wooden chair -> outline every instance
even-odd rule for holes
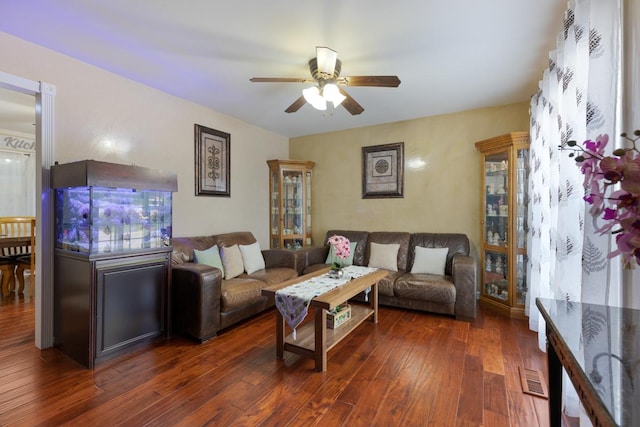
[[[0,257],[0,272],[2,276],[1,283],[1,296],[7,296],[15,287],[15,272],[16,264],[14,259],[10,257]]]
[[[35,255],[32,250],[31,255],[17,258],[16,261],[17,266],[15,274],[19,284],[18,293],[22,293],[24,290],[25,281],[24,277],[24,273],[25,269],[29,269],[30,273],[29,279],[30,281],[29,285],[30,297],[34,297],[35,279]]]
[[[24,292],[24,270],[29,268],[30,274],[30,296],[34,296],[35,262],[35,223],[36,221],[34,217],[0,217],[0,235],[7,237],[24,238],[20,243],[7,247],[2,248],[2,255],[13,260],[13,265],[18,267],[14,270],[20,285],[18,292]],[[13,289],[9,283],[7,286],[7,293],[5,294],[4,281],[3,277],[3,295],[6,295]],[[11,282],[15,285],[15,277]]]

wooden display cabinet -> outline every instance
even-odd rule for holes
[[[482,153],[482,192],[481,213],[482,247],[481,251],[482,263],[482,273],[480,295],[480,303],[511,317],[525,318],[524,306],[528,287],[526,274],[527,258],[526,245],[527,227],[529,141],[529,132],[515,132],[477,142],[475,147]]]
[[[312,245],[311,191],[312,170],[315,165],[312,161],[290,160],[267,160],[269,166],[270,198],[270,248],[278,248],[299,249]]]

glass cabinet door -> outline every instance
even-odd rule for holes
[[[270,186],[271,190],[270,211],[271,243],[271,248],[279,248],[280,222],[279,220],[281,208],[280,203],[280,187],[279,170],[271,170],[270,175]]]
[[[528,217],[528,180],[529,148],[516,149],[516,171],[515,178],[516,200],[515,204],[516,252],[516,304],[521,305],[525,304],[528,287],[526,272],[527,259],[526,252],[528,225],[527,221]]]
[[[490,296],[507,302],[509,297],[508,282],[508,272],[507,257],[505,253],[490,251],[485,251],[484,257],[485,261],[484,270],[484,293]]]
[[[508,152],[504,152],[485,156],[484,170],[485,180],[485,219],[485,244],[489,245],[506,247],[508,238],[508,218],[509,214],[508,205],[508,171],[509,167]]]
[[[516,219],[517,239],[516,243],[518,248],[526,248],[527,224],[528,184],[528,171],[529,153],[529,149],[521,149],[517,151],[517,166],[515,179],[516,191],[516,198],[515,211]]]
[[[283,195],[282,230],[284,243],[284,247],[295,249],[302,247],[303,244],[301,236],[304,232],[303,213],[304,215],[303,196],[303,175],[301,171],[295,171],[285,170],[282,177],[283,187]]]
[[[270,170],[270,248],[278,248],[299,249],[312,244],[311,211],[311,182],[313,162],[294,160],[269,160],[268,163]]]
[[[524,305],[526,301],[526,297],[528,289],[528,286],[526,272],[527,261],[528,263],[527,255],[523,253],[516,254],[516,305]]]
[[[305,208],[306,212],[306,220],[305,224],[306,228],[305,233],[305,245],[312,245],[312,239],[311,202],[311,171],[306,171],[306,190],[305,194],[306,204]]]

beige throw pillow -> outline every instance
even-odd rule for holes
[[[224,276],[225,279],[230,279],[236,277],[244,272],[244,266],[242,256],[238,245],[232,245],[232,246],[220,248],[220,254],[225,273]]]
[[[416,274],[423,274],[444,275],[445,271],[445,266],[449,248],[428,248],[417,246],[415,248],[415,257],[411,273]]]
[[[398,244],[378,244],[372,242],[370,245],[369,267],[373,267],[380,268],[392,271],[398,271],[397,264],[397,257],[400,245]]]
[[[265,262],[258,242],[248,245],[238,245],[242,256],[242,260],[244,265],[244,269],[248,274],[252,274],[253,272],[265,269]]]

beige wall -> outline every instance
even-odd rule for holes
[[[529,119],[527,102],[518,104],[476,110],[330,133],[294,138],[290,142],[290,154],[292,159],[315,161],[312,204],[314,244],[321,244],[327,229],[350,229],[376,231],[443,232],[457,232],[467,234],[472,242],[472,254],[477,257],[480,243],[480,156],[474,145],[475,141],[514,131],[528,130]],[[404,198],[380,199],[362,199],[361,147],[404,141],[405,167]]]
[[[288,158],[288,138],[262,129],[209,109],[167,94],[14,37],[0,31],[0,45],[2,49],[1,71],[31,80],[48,82],[56,86],[55,107],[55,159],[61,163],[86,159],[138,165],[177,172],[179,190],[174,196],[174,236],[184,236],[243,230],[252,230],[264,248],[268,246],[268,168],[265,160],[276,158]],[[231,133],[231,197],[194,197],[194,127],[194,123]]]

